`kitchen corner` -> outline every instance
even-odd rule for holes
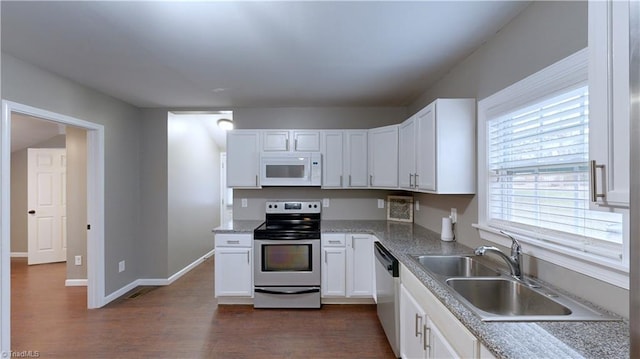
[[[588,322],[577,321],[571,322],[562,321],[554,322],[484,322],[457,299],[437,280],[428,272],[414,261],[410,256],[418,254],[455,254],[472,253],[473,249],[456,242],[445,242],[440,240],[440,235],[416,224],[377,220],[323,220],[321,225],[322,233],[357,233],[374,235],[436,298],[497,358],[532,358],[549,357],[586,358],[629,357],[629,324],[627,320]],[[227,225],[215,229],[214,233],[251,233],[262,221],[235,221]],[[584,303],[584,300],[567,295]],[[548,286],[564,294],[566,292]]]

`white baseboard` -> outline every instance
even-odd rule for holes
[[[324,297],[326,298],[321,298],[321,303],[324,304],[376,304],[373,298],[356,298],[336,297]]]
[[[211,251],[207,253],[181,270],[174,274],[168,278],[168,284],[170,284],[181,277],[200,264],[210,257],[214,255],[214,250],[211,250]]]
[[[11,252],[10,255],[13,258],[28,258],[28,253],[26,252]]]
[[[139,282],[141,280],[137,279],[139,280],[135,280],[105,297],[105,299],[103,303],[103,306],[122,296],[135,288],[140,285]]]
[[[104,304],[105,305],[118,298],[130,291],[139,286],[165,286],[171,284],[207,259],[213,256],[215,250],[212,250],[168,278],[146,278],[137,279],[116,291],[105,297]]]
[[[65,286],[87,286],[88,280],[86,279],[67,279],[65,282]]]

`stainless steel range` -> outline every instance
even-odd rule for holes
[[[320,308],[320,285],[321,279],[320,256],[320,235],[321,201],[266,201],[266,222],[254,230],[254,308]]]

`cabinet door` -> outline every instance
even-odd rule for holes
[[[398,125],[393,125],[369,130],[369,184],[371,187],[384,188],[398,188]]]
[[[259,188],[258,176],[259,172],[260,133],[257,131],[251,131],[237,130],[227,132],[227,187],[255,188]]]
[[[400,296],[400,343],[401,357],[411,359],[426,358],[426,353],[424,339],[424,331],[425,325],[424,321],[425,315],[424,311],[403,285],[401,285]]]
[[[368,235],[347,235],[347,240],[346,244],[347,248],[347,296],[352,297],[373,297],[374,289],[374,263],[373,238]]]
[[[252,248],[228,247],[217,247],[215,253],[215,296],[252,296],[253,290],[253,275],[252,252]]]
[[[438,327],[433,323],[429,317],[426,317],[426,323],[422,331],[427,334],[427,341],[426,345],[427,351],[427,358],[432,358],[436,359],[445,358],[458,358],[460,357],[455,351],[445,337],[440,331]]]
[[[416,119],[415,116],[402,123],[399,127],[399,140],[398,177],[399,187],[403,188],[412,189],[415,187],[416,163]]]
[[[346,141],[345,147],[346,153],[344,159],[344,176],[345,186],[356,188],[368,187],[368,137],[366,129],[361,131],[345,131]]]
[[[263,151],[289,151],[289,131],[284,130],[278,131],[269,130],[267,131],[263,131]]]
[[[416,176],[415,180],[418,189],[430,191],[436,191],[437,165],[437,154],[435,104],[434,102],[416,114],[416,131],[418,139],[416,142],[416,150],[417,154],[416,165]]]
[[[324,188],[342,188],[344,183],[343,170],[344,166],[343,131],[323,131],[322,136],[322,163],[323,169],[322,173],[323,177],[322,186]]]
[[[342,247],[327,247],[322,250],[323,261],[322,266],[322,296],[335,296],[344,297],[346,294],[346,249]]]
[[[589,1],[588,7],[589,24],[588,28],[589,56],[589,153],[591,161],[595,161],[596,167],[592,168],[592,181],[595,180],[596,192],[605,196],[593,198],[592,192],[592,209],[598,206],[629,207],[629,156],[630,150],[629,131],[629,1]]]
[[[294,131],[293,134],[294,141],[293,150],[303,152],[320,152],[320,131]]]

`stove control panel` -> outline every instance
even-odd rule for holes
[[[270,200],[266,202],[266,213],[321,213],[321,200],[292,201],[294,200]]]

